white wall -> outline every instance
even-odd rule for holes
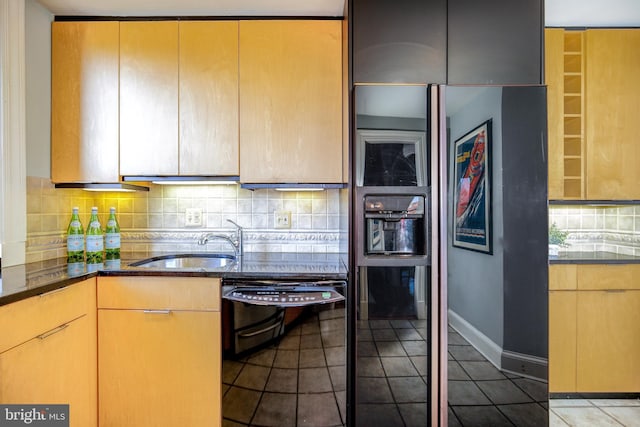
[[[450,120],[449,166],[453,161],[451,148],[455,140],[488,119],[493,119],[491,148],[492,154],[492,170],[491,185],[492,189],[493,255],[466,250],[452,246],[451,233],[447,234],[448,244],[448,308],[499,346],[503,346],[503,303],[504,297],[503,286],[503,241],[502,158],[502,122],[501,103],[502,89],[498,87],[487,87],[480,90],[473,87],[449,87],[446,92],[447,102],[447,115]],[[467,100],[463,107],[456,106],[457,111],[451,115],[450,97]],[[448,207],[453,205],[452,197],[453,179],[450,170],[449,177]],[[473,94],[472,99],[465,94]]]
[[[640,0],[545,0],[545,26],[554,27],[635,27],[640,26]]]
[[[51,23],[53,19],[53,15],[35,0],[27,0],[25,4],[26,84],[26,148],[27,176],[34,176],[46,178],[50,177],[50,144],[51,88]]]

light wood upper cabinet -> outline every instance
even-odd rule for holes
[[[180,67],[179,102],[180,125],[179,175],[216,175],[239,176],[238,82],[238,21],[181,21],[179,25]]]
[[[640,169],[637,164],[640,157],[640,141],[637,136],[638,116],[640,109],[640,56],[640,29],[594,29],[585,31],[586,56],[587,60],[586,75],[586,111],[587,193],[588,199],[640,199]]]
[[[178,77],[179,73],[178,60],[178,21],[153,21],[135,22],[120,22],[120,175],[178,175]]]
[[[310,21],[248,20],[240,22],[240,119],[241,181],[251,183],[297,182],[306,183],[342,183],[342,48],[341,21],[335,20]]]
[[[119,22],[52,22],[52,34],[51,151],[51,178],[53,182],[115,182],[119,181],[118,160],[118,110]]]
[[[593,29],[580,31],[557,29],[545,29],[545,71],[548,88],[549,174],[549,199],[623,200],[640,198],[640,170],[637,166],[637,160],[640,156],[640,144],[635,136],[637,115],[640,110],[640,81],[632,76],[640,75],[640,57],[628,53],[640,50],[640,29]]]
[[[238,23],[234,21],[172,21],[168,22],[121,22],[121,128],[120,132],[121,154],[120,162],[122,175],[222,175],[239,176],[238,117]]]
[[[547,86],[548,139],[549,154],[548,179],[548,199],[564,199],[564,189],[563,158],[564,154],[563,145],[563,120],[564,86],[563,82],[564,64],[564,29],[545,29],[545,78]]]
[[[122,176],[199,176],[240,176],[244,183],[341,183],[346,181],[347,152],[343,143],[344,132],[343,77],[343,22],[338,20],[242,21],[176,21],[62,22],[53,24],[52,143],[52,179],[56,182],[82,181],[93,182],[115,182]]]
[[[550,199],[585,199],[585,155],[584,126],[585,122],[584,105],[585,60],[583,35],[584,31],[566,31],[562,29],[545,29],[545,76],[547,87],[549,164],[548,186]]]

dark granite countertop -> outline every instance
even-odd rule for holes
[[[556,256],[550,256],[549,259],[550,264],[623,264],[640,263],[640,257],[638,256],[620,254],[609,252],[570,252],[562,253]]]
[[[41,294],[99,275],[131,276],[136,275],[147,276],[214,277],[243,279],[340,280],[347,280],[347,254],[281,253],[245,253],[241,260],[223,269],[214,270],[194,269],[154,269],[142,267],[130,267],[130,263],[157,256],[170,255],[166,253],[139,253],[123,253],[123,258],[118,265],[106,264],[100,269],[88,268],[83,264],[67,264],[65,259],[57,259],[2,268],[2,274],[0,280],[0,306],[33,296]]]

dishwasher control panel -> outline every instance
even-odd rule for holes
[[[246,287],[234,287],[224,293],[223,298],[228,300],[246,303],[256,305],[269,305],[285,307],[294,307],[318,304],[325,304],[344,300],[344,296],[339,293],[335,288],[310,286],[306,287],[297,286],[295,287],[256,287],[252,288]]]

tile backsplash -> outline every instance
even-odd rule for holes
[[[225,220],[232,219],[244,228],[244,247],[246,252],[263,252],[267,251],[336,253],[340,251],[340,241],[346,239],[345,232],[340,230],[340,223],[344,224],[347,210],[347,191],[343,190],[281,192],[272,189],[246,190],[236,185],[203,185],[199,186],[151,185],[149,192],[120,193],[114,192],[91,192],[75,189],[55,189],[50,180],[36,177],[27,177],[27,263],[66,256],[66,231],[73,206],[79,206],[81,222],[86,228],[91,207],[97,205],[102,226],[106,224],[109,207],[116,207],[122,238],[122,251],[155,251],[159,252],[225,250],[225,244],[214,242],[202,247],[196,243],[198,236],[206,231],[231,232],[234,227]],[[186,208],[202,208],[203,222],[202,227],[185,227]],[[291,213],[291,228],[284,229],[274,228],[274,211],[287,211]]]
[[[560,249],[560,251],[574,252],[587,251],[602,251],[630,255],[640,256],[640,206],[632,205],[606,206],[593,206],[551,205],[549,209],[549,224],[556,224],[558,228],[569,233],[566,242],[568,246]]]

